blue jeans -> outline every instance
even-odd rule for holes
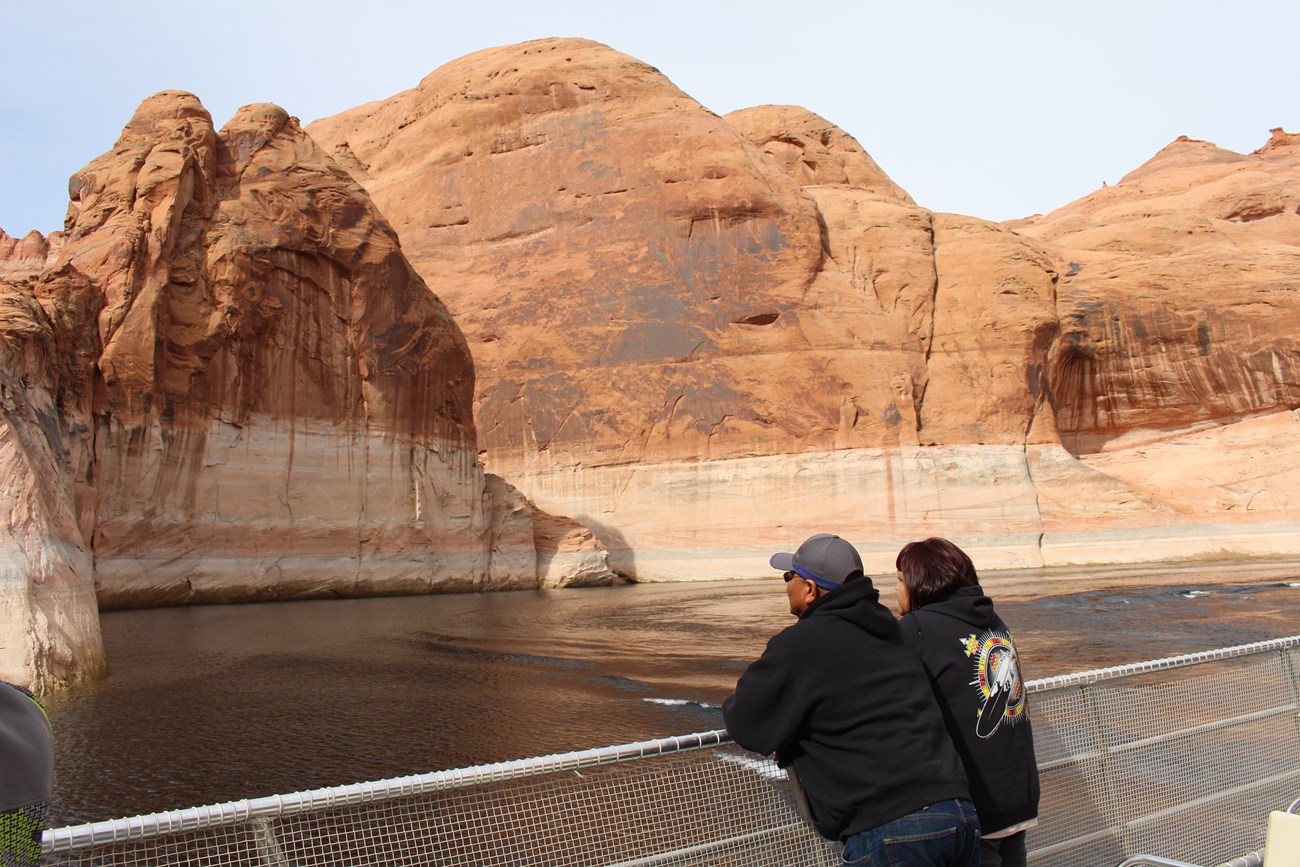
[[[933,804],[880,826],[845,838],[842,857],[844,864],[868,867],[980,867],[980,827],[973,805],[966,800],[949,800]]]

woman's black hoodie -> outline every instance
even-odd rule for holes
[[[1028,714],[1027,694],[1009,630],[979,586],[959,587],[952,595],[906,614],[900,623],[903,638],[921,658],[942,709],[948,730],[961,756],[984,834],[994,834],[1036,818],[1039,799],[1039,781]]]
[[[759,754],[776,754],[782,767],[792,765],[804,790],[815,828],[828,839],[840,839],[878,826],[942,800],[969,797],[964,774],[918,657],[903,644],[896,619],[878,600],[879,595],[868,578],[858,578],[815,600],[793,625],[771,638],[763,655],[746,669],[722,709],[728,733],[742,746]]]

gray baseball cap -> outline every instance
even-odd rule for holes
[[[806,539],[794,553],[775,553],[770,559],[770,566],[781,571],[793,571],[808,580],[827,590],[837,589],[853,572],[863,573],[863,565],[859,554],[851,544],[834,534],[820,533]]]

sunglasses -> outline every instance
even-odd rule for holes
[[[834,588],[828,588],[817,582],[801,575],[795,571],[785,571],[782,576],[784,581],[788,584],[791,580],[797,577],[801,578],[805,583],[813,587],[819,593]]]
[[[812,586],[819,593],[825,588],[814,581],[805,577],[794,571],[787,571],[783,573],[783,579],[787,584],[794,578],[799,577],[808,585]]]

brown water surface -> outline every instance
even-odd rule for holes
[[[103,628],[111,669],[106,680],[50,700],[57,745],[54,825],[68,824],[646,739],[722,727],[718,705],[772,634],[791,623],[780,580],[695,584],[662,584],[576,590],[269,603],[104,613]],[[984,581],[1018,640],[1027,679],[1300,633],[1300,568],[1232,570],[1218,564],[1165,571],[1135,572],[1097,572],[1095,586],[1112,588],[1032,600],[1027,573],[990,573]],[[876,580],[892,606],[893,578]],[[1051,585],[1054,573],[1043,573],[1039,586]]]

